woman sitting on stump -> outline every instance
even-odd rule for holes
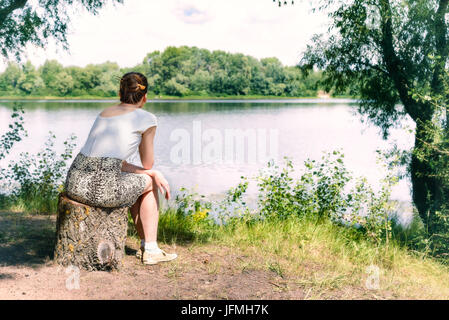
[[[76,201],[95,207],[119,207],[130,206],[131,214],[141,240],[141,247],[137,254],[144,264],[155,264],[159,262],[172,260],[176,258],[177,254],[169,254],[160,249],[157,244],[158,210],[158,188],[166,199],[170,199],[170,191],[168,183],[162,174],[156,170],[152,170],[154,159],[153,143],[157,124],[156,118],[153,114],[142,109],[147,100],[148,83],[146,77],[140,73],[130,72],[121,77],[119,94],[121,103],[104,109],[97,117],[90,131],[87,141],[74,160],[68,172],[65,185],[67,196]],[[138,149],[143,168],[126,162]]]

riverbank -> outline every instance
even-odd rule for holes
[[[0,299],[449,299],[449,268],[429,258],[417,255],[394,243],[384,246],[375,246],[367,240],[354,237],[348,230],[329,223],[316,224],[306,219],[288,219],[283,221],[249,224],[244,221],[234,224],[230,227],[211,227],[200,223],[188,222],[178,216],[166,212],[160,217],[159,236],[161,247],[170,252],[176,251],[180,257],[173,262],[152,266],[142,266],[134,256],[139,244],[131,224],[128,238],[123,269],[119,272],[80,272],[80,289],[70,290],[66,288],[67,275],[64,269],[54,264],[51,259],[52,245],[55,229],[55,216],[1,212],[0,217]]]
[[[180,97],[174,96],[156,95],[148,95],[149,100],[211,100],[284,100],[307,99],[349,99],[354,98],[349,96],[338,96],[326,98],[315,96],[294,97],[278,96],[249,95],[227,96],[188,96]],[[13,101],[28,100],[62,100],[60,101],[69,100],[106,100],[104,101],[118,100],[117,96],[106,97],[98,96],[80,96],[68,97],[46,96],[0,96],[0,100],[9,100]]]

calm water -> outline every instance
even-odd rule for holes
[[[277,142],[277,160],[281,162],[284,155],[290,157],[299,170],[307,158],[319,159],[324,151],[329,151],[341,148],[345,154],[346,166],[357,175],[365,175],[372,184],[377,185],[377,181],[383,176],[383,171],[376,161],[376,149],[386,149],[392,141],[396,141],[400,147],[411,147],[414,138],[403,130],[393,130],[388,141],[383,141],[378,128],[361,122],[360,116],[355,113],[355,105],[349,100],[327,100],[285,100],[227,101],[160,101],[147,103],[145,109],[152,112],[157,116],[159,124],[155,142],[155,167],[163,172],[169,181],[173,190],[177,190],[181,186],[192,188],[203,194],[218,194],[237,184],[241,175],[250,176],[258,172],[265,164],[248,160],[246,155],[243,161],[230,161],[222,163],[209,163],[206,158],[198,158],[198,147],[204,153],[211,150],[207,146],[209,141],[215,141],[223,151],[226,147],[224,139],[226,132],[232,129],[243,129],[256,134],[256,142],[260,143],[264,132],[268,138],[272,133],[274,142]],[[95,118],[102,109],[114,103],[114,101],[24,101],[25,112],[25,125],[29,136],[15,146],[10,156],[0,162],[0,166],[4,167],[9,161],[25,150],[34,154],[42,148],[50,130],[57,135],[57,150],[62,152],[63,146],[62,142],[72,133],[77,135],[76,155],[84,143]],[[12,103],[7,101],[0,101],[0,134],[5,132],[10,119]],[[405,201],[410,201],[409,181],[403,181],[394,189],[393,198]],[[179,154],[173,151],[179,146],[179,135],[184,135],[184,141],[191,153],[184,158],[184,163],[177,163]],[[267,153],[274,144],[268,140],[265,145]],[[251,146],[244,144],[245,152],[250,152]],[[412,126],[410,121],[404,120],[403,125]],[[218,153],[211,153],[220,158]]]

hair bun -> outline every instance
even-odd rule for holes
[[[146,77],[142,74],[138,72],[129,72],[121,77],[120,82],[120,98],[121,102],[132,104],[138,103],[144,96],[147,92],[148,85],[148,81]]]

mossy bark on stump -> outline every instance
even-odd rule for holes
[[[63,193],[59,197],[55,253],[54,257],[56,262],[64,266],[73,265],[88,271],[99,270],[113,270],[120,269],[124,253],[128,222],[128,208],[108,208],[92,207],[82,204],[70,199]]]

